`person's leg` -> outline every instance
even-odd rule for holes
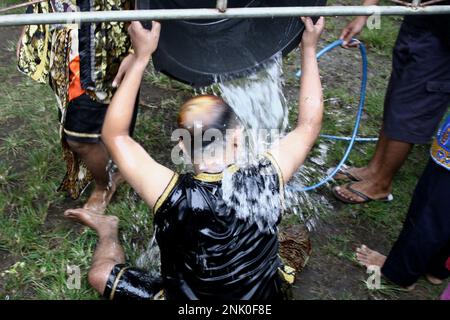
[[[356,257],[359,263],[367,268],[371,266],[375,266],[381,269],[382,269],[386,261],[387,257],[381,253],[375,250],[373,250],[364,245],[362,245],[356,249]],[[404,287],[408,290],[412,290],[415,288],[415,284],[413,284]]]
[[[430,160],[417,186],[402,230],[399,236],[387,257],[364,246],[357,249],[357,258],[360,263],[366,266],[372,265],[379,266],[383,275],[396,284],[406,287],[413,285],[419,277],[428,273],[435,277],[442,277],[442,273],[435,272],[436,264],[440,266],[439,271],[446,267],[444,257],[449,255],[448,246],[450,239],[450,221],[446,204],[450,194],[448,186],[450,179],[450,171],[439,166]]]
[[[367,178],[363,180],[351,184],[351,188],[364,194],[371,199],[379,199],[386,198],[391,192],[393,179],[406,160],[412,148],[412,144],[400,141],[390,139],[381,132],[377,150],[374,156],[367,167],[364,168],[363,175],[356,170],[354,174],[358,176],[363,176]],[[333,190],[343,197],[352,201],[364,201],[365,199],[359,195],[344,187],[338,187]]]
[[[396,91],[410,59],[409,58],[410,50],[408,40],[405,34],[405,27],[402,25],[393,50],[392,67],[391,74],[385,95],[384,104],[384,108],[391,103],[391,97],[395,96]],[[384,132],[384,125],[383,125],[378,134],[378,139],[374,153],[367,166],[359,167],[352,167],[346,170],[352,176],[358,180],[369,180],[376,176],[378,169],[383,166],[383,161],[385,157],[385,152],[388,140]],[[345,175],[339,177],[336,175],[336,180],[345,179]]]
[[[429,142],[450,103],[450,87],[447,82],[450,77],[450,50],[435,35],[425,30],[418,30],[403,24],[394,50],[393,61],[393,70],[385,98],[383,126],[376,151],[368,166],[358,169],[347,169],[348,173],[361,181],[340,187],[335,187],[333,191],[337,198],[345,202],[356,203],[364,202],[371,199],[386,199],[392,189],[392,180],[407,158],[413,144],[425,144]]]
[[[86,165],[87,169],[92,173],[95,183],[95,187],[89,198],[84,206],[85,209],[89,209],[96,213],[104,213],[105,210],[117,188],[117,186],[122,180],[120,173],[115,173],[110,178],[110,173],[108,171],[108,165],[110,158],[108,153],[104,145],[100,140],[98,143],[85,143],[67,140],[68,144],[72,151],[78,155]]]
[[[97,232],[99,239],[92,261],[92,265],[88,275],[88,279],[91,286],[97,290],[101,294],[103,294],[112,269],[118,264],[121,264],[125,262],[125,258],[123,250],[118,238],[118,227],[119,221],[117,217],[113,216],[108,216],[91,213],[89,210],[81,209],[72,209],[65,212],[66,217],[89,227]]]
[[[450,239],[449,241],[439,252],[439,253],[434,256],[427,269],[427,277],[428,281],[434,284],[440,284],[444,281],[442,280],[450,277],[450,271],[446,267],[446,262],[450,254]]]
[[[376,174],[376,170],[382,165],[382,161],[387,143],[386,137],[383,133],[383,129],[379,133],[378,139],[374,153],[372,157],[367,165],[362,167],[353,167],[342,169],[333,177],[336,181],[341,180],[349,180],[356,181],[369,180]]]
[[[64,121],[64,134],[67,144],[70,149],[86,166],[93,177],[95,184],[94,190],[84,206],[84,208],[100,214],[105,212],[107,206],[116,190],[117,186],[122,180],[121,175],[118,173],[110,176],[108,168],[110,157],[107,150],[101,140],[101,131],[108,105],[93,101],[88,95],[83,95],[69,102]]]
[[[103,296],[111,300],[141,300],[154,299],[163,289],[163,278],[158,274],[150,274],[144,270],[130,267],[125,264],[125,257],[124,252],[118,237],[118,231],[119,219],[114,216],[99,215],[85,209],[70,209],[65,212],[66,217],[89,227],[97,232],[99,239],[92,260],[92,264],[88,274],[88,279],[91,286]]]
[[[450,182],[450,171],[436,164],[433,160],[430,160],[416,188],[409,211],[402,230],[390,253],[382,269],[383,274],[392,281],[401,285],[408,285],[415,282],[419,277],[433,271],[433,265],[439,258],[446,249],[450,240],[450,221],[447,206],[448,199],[450,198],[450,190],[448,186]],[[442,259],[442,268],[445,268],[445,260]],[[436,274],[437,278],[442,275]]]

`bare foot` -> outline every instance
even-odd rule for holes
[[[101,214],[105,213],[106,209],[118,187],[124,180],[121,174],[118,172],[113,174],[111,178],[110,185],[106,188],[98,188],[97,185],[95,189],[92,193],[88,200],[83,207],[83,208],[88,210],[94,213]]]
[[[443,283],[444,282],[440,279],[429,274],[426,274],[425,277],[429,283],[433,284],[434,285],[439,285]]]
[[[371,249],[364,245],[363,245],[356,249],[356,257],[359,263],[364,266],[367,267],[372,266],[376,266],[380,268],[380,270],[383,266],[386,260],[386,256],[376,251]],[[406,290],[411,291],[415,288],[415,284],[412,285],[405,288]]]
[[[392,200],[390,187],[386,188],[381,186],[377,183],[375,183],[369,180],[365,180],[363,181],[355,182],[351,184],[351,189],[352,189],[366,196],[365,198],[346,187],[347,185],[335,187],[334,190],[342,201],[347,200],[352,203],[363,203],[368,201],[368,199],[373,200],[381,200],[388,201]]]
[[[376,266],[380,268],[383,266],[386,259],[386,256],[376,251],[372,250],[363,244],[362,246],[356,249],[356,255],[358,262],[362,265],[366,267],[372,266]]]
[[[90,211],[86,209],[78,208],[80,209],[71,209],[67,210],[64,214],[67,218],[82,224],[94,230],[98,233],[99,237],[117,236],[118,232],[119,219],[115,216],[108,216],[101,214],[97,214]]]

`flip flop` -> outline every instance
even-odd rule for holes
[[[362,201],[355,201],[345,197],[338,193],[337,188],[338,187],[334,187],[332,190],[333,195],[339,200],[344,203],[351,204],[361,204],[366,203],[372,201],[378,201],[389,202],[393,200],[393,195],[391,194],[383,198],[378,199],[374,199],[359,191],[352,188],[353,183],[349,183],[347,184],[339,187],[344,188],[363,199]]]
[[[333,179],[338,181],[341,180],[349,180],[354,182],[358,182],[362,180],[362,179],[353,175],[348,171],[346,170],[352,169],[350,168],[348,169],[342,169],[338,170],[338,171],[333,178]]]

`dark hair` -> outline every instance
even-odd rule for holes
[[[225,139],[226,135],[226,130],[236,128],[239,123],[237,116],[231,107],[220,97],[212,95],[200,95],[192,98],[187,101],[181,106],[177,121],[179,128],[185,129],[190,133],[191,139],[191,146],[185,145],[185,147],[191,150],[191,156],[194,150],[193,140],[197,138],[201,138],[203,149],[215,140],[204,141],[203,136],[206,131],[212,129],[219,130]],[[193,130],[195,122],[201,122],[201,131]],[[201,133],[201,137],[195,137],[195,134],[199,135]]]

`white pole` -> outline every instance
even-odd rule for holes
[[[295,16],[369,16],[374,14],[383,15],[413,15],[430,14],[434,15],[441,14],[450,14],[450,5],[435,5],[437,6],[419,7],[389,6],[334,6],[300,7],[272,7],[250,8],[228,8],[224,13],[216,9],[184,9],[150,10],[110,11],[82,12],[52,13],[46,14],[16,14],[0,16],[0,27],[37,24],[68,24],[92,22],[115,21],[172,20],[208,19],[243,18],[269,18]]]

